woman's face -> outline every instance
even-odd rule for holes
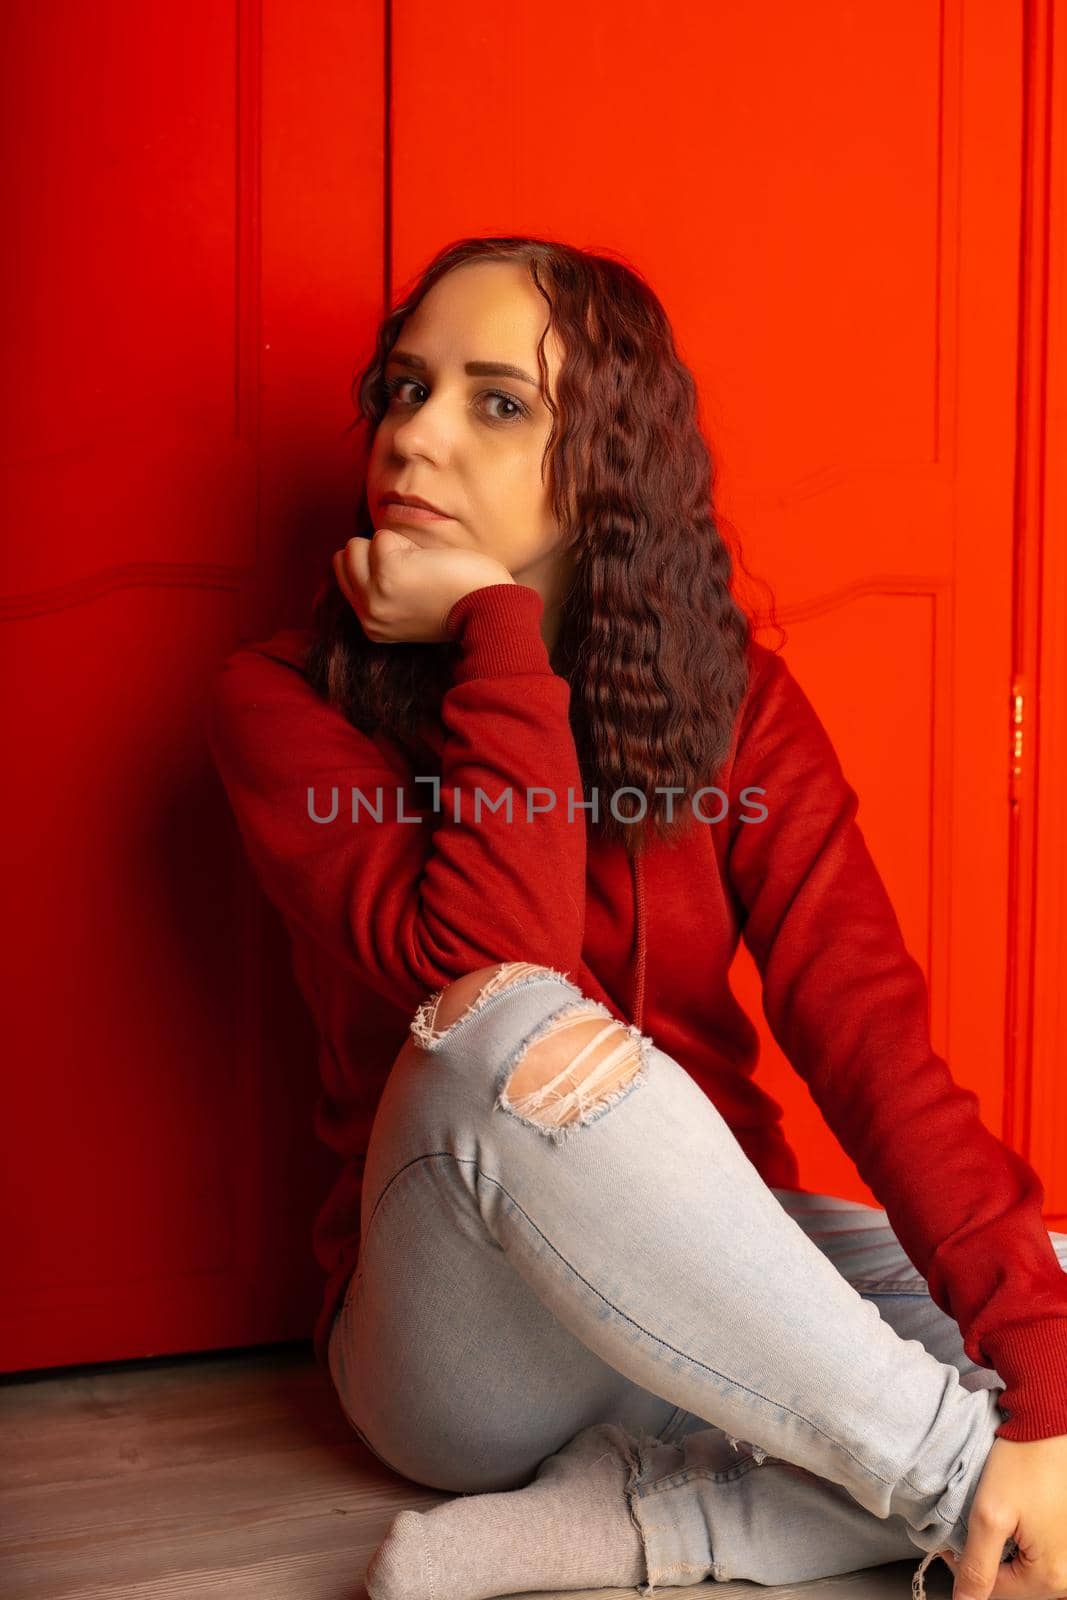
[[[541,474],[541,459],[553,420],[540,391],[536,346],[548,322],[548,309],[522,264],[507,262],[475,262],[453,269],[433,286],[401,328],[384,372],[392,391],[373,441],[367,472],[367,498],[373,525],[394,527],[416,542],[442,543],[477,550],[499,560],[516,580],[536,587],[547,601],[558,598],[559,582],[569,568]],[[450,520],[428,521],[412,518],[404,506],[382,501],[389,491],[420,496],[445,512]],[[560,351],[553,331],[544,342],[552,398]],[[521,368],[531,382],[511,374],[466,371],[471,363]]]

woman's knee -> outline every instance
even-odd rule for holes
[[[645,1067],[647,1042],[636,1028],[616,1020],[601,1003],[579,996],[537,1028],[514,1064],[498,1095],[498,1107],[548,1132],[595,1119],[629,1091]],[[438,1045],[447,1030],[479,1010],[492,995],[515,984],[528,975],[548,972],[557,977],[565,976],[549,968],[526,962],[510,962],[482,968],[462,976],[423,1002],[411,1023],[411,1033],[422,1045]]]
[[[467,1015],[475,1013],[494,994],[530,974],[554,970],[533,963],[514,961],[487,966],[465,974],[427,997],[419,1006],[410,1025],[411,1034],[422,1044],[431,1045],[438,1043],[445,1031]]]
[[[508,984],[509,979],[509,968],[517,964],[497,964],[475,970],[450,983],[440,991],[435,1018],[435,1026],[441,1032],[469,1011],[475,1009],[478,1001]]]

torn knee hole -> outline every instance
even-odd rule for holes
[[[553,1017],[548,1028],[527,1047],[500,1094],[500,1104],[520,1116],[548,1127],[561,1127],[586,1119],[611,1105],[624,1094],[643,1068],[642,1037],[637,1030],[607,1016],[603,1009],[592,1012],[589,1003],[578,1003]]]
[[[483,968],[467,974],[427,997],[419,1006],[408,1030],[421,1043],[428,1046],[439,1042],[445,1032],[463,1017],[474,1013],[494,994],[533,972],[549,970],[528,962],[511,962]]]

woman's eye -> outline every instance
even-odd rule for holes
[[[493,421],[510,422],[527,414],[527,408],[513,396],[499,391],[486,391],[478,398],[499,402],[502,406],[514,408],[512,410],[499,413],[492,417]],[[405,377],[384,380],[383,387],[390,402],[395,399],[399,391],[410,384],[414,389],[425,390],[425,386],[413,379]]]
[[[398,391],[404,386],[408,384],[412,384],[416,387],[423,387],[410,378],[394,378],[392,379],[384,380],[383,387],[387,396],[391,399],[395,398]]]
[[[498,400],[504,405],[515,408],[504,415],[500,420],[507,420],[525,414],[526,408],[511,396],[507,394],[494,391],[488,391],[486,398]]]

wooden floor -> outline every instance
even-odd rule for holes
[[[214,1355],[159,1359],[0,1377],[0,1594],[7,1600],[139,1600],[150,1595],[185,1600],[363,1600],[365,1567],[397,1509],[427,1509],[451,1497],[388,1473],[353,1434],[306,1342]],[[834,1595],[839,1600],[910,1600],[912,1561],[818,1582],[773,1588],[750,1583],[706,1584],[661,1591],[674,1597],[715,1594],[718,1600]],[[952,1574],[937,1561],[925,1572],[928,1600],[949,1600]],[[633,1600],[637,1589],[581,1590],[583,1600]]]

